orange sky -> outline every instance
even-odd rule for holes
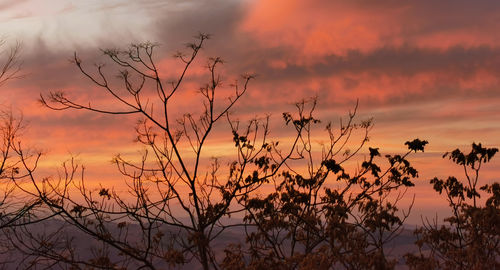
[[[115,153],[134,155],[141,148],[132,143],[135,117],[113,117],[73,111],[57,112],[41,107],[36,101],[40,93],[44,94],[51,90],[64,90],[73,98],[106,106],[112,104],[112,98],[104,94],[87,81],[69,61],[75,50],[88,65],[105,62],[98,48],[124,47],[133,42],[149,40],[162,44],[157,56],[166,79],[175,75],[177,70],[171,55],[199,32],[211,33],[213,37],[207,44],[183,92],[190,97],[204,77],[201,69],[207,56],[217,55],[225,59],[224,78],[230,80],[245,72],[258,74],[249,91],[235,110],[242,118],[270,113],[279,121],[282,112],[292,110],[292,102],[316,95],[320,101],[317,114],[323,119],[336,120],[354,106],[358,98],[360,118],[374,117],[375,127],[372,132],[370,145],[379,147],[386,152],[403,152],[405,141],[418,137],[430,141],[425,155],[414,155],[414,160],[424,182],[435,175],[444,177],[457,170],[439,157],[445,152],[459,147],[465,150],[474,141],[493,147],[500,147],[500,34],[500,2],[496,1],[374,1],[366,0],[344,1],[303,1],[289,0],[245,1],[226,0],[208,1],[153,0],[135,1],[75,1],[53,0],[50,5],[41,0],[13,0],[0,3],[0,33],[10,44],[17,40],[23,43],[23,72],[26,78],[3,85],[0,103],[22,112],[29,126],[25,142],[46,151],[43,166],[50,169],[74,153],[89,168],[88,176],[91,181],[120,181],[109,161]],[[415,189],[422,201],[416,206],[429,212],[436,200],[428,184],[422,184]],[[499,157],[485,168],[485,180],[492,181],[500,171]],[[215,139],[211,149],[216,152],[228,148]],[[186,98],[178,107],[183,110],[192,106]],[[280,138],[279,125],[275,124],[272,136]],[[110,64],[107,71],[111,76],[117,73]]]

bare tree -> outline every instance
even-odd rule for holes
[[[1,112],[0,117],[0,131],[2,135],[2,142],[0,152],[0,178],[2,190],[0,201],[0,230],[16,224],[16,222],[26,217],[26,215],[30,209],[34,207],[33,202],[20,199],[21,194],[16,194],[16,187],[24,179],[26,175],[22,173],[21,163],[16,154],[18,143],[18,134],[21,127],[21,121],[14,118],[11,112]]]
[[[6,242],[6,237],[8,238],[12,228],[18,226],[24,226],[28,224],[32,224],[36,222],[35,214],[41,202],[36,197],[32,197],[22,191],[19,187],[25,185],[28,173],[24,169],[22,163],[22,158],[18,154],[21,148],[22,116],[15,116],[11,109],[5,109],[0,111],[0,206],[0,228],[1,232],[0,256],[0,260],[2,267],[8,264],[12,257],[13,247]],[[17,43],[1,53],[4,57],[0,69],[0,85],[4,85],[8,81],[22,77],[19,73],[21,65],[19,59],[20,47],[20,43]],[[34,154],[29,154],[24,157],[25,160],[32,160]],[[0,46],[4,46],[5,42],[1,41]]]
[[[12,79],[21,78],[22,76],[20,74],[21,64],[19,60],[19,57],[21,46],[19,42],[13,46],[8,49],[1,52],[0,53],[4,58],[0,67],[0,86]],[[0,40],[0,47],[4,47],[5,43],[5,40]]]
[[[20,133],[22,129],[22,116],[16,117],[10,109],[0,110],[0,132],[1,136],[0,153],[0,185],[2,189],[0,196],[0,230],[16,224],[21,219],[26,218],[28,211],[34,207],[33,200],[27,200],[18,193],[16,193],[16,186],[21,183],[26,176],[23,172],[21,162],[17,153],[20,148]],[[5,56],[2,62],[0,70],[0,86],[13,79],[22,77],[19,73],[21,65],[19,59],[19,55],[21,46],[19,42],[0,53]],[[0,43],[0,48],[6,44],[3,39]]]
[[[221,97],[218,89],[224,86],[216,68],[224,62],[219,58],[209,58],[206,67],[208,71],[208,82],[199,88],[201,112],[186,111],[178,119],[173,118],[175,111],[171,108],[178,98],[189,69],[209,36],[200,33],[195,43],[188,44],[189,54],[178,53],[174,55],[184,64],[177,79],[168,82],[161,77],[153,56],[156,45],[151,43],[135,44],[127,50],[104,50],[104,54],[119,67],[120,88],[116,86],[100,64],[95,71],[89,71],[75,53],[74,62],[81,72],[93,83],[112,96],[123,109],[102,108],[87,104],[76,103],[63,92],[52,92],[47,96],[41,96],[41,103],[54,110],[78,109],[113,115],[140,115],[141,119],[136,127],[137,141],[147,148],[140,162],[132,162],[118,154],[113,160],[120,172],[127,180],[129,195],[124,196],[105,186],[97,190],[87,189],[84,177],[75,177],[79,168],[75,163],[66,163],[60,178],[38,182],[29,164],[24,164],[36,188],[36,194],[45,205],[70,225],[91,237],[104,247],[96,251],[92,259],[82,259],[76,254],[58,249],[44,251],[47,258],[74,266],[88,266],[101,268],[118,267],[132,267],[154,269],[162,265],[175,266],[196,261],[205,269],[220,267],[212,242],[233,224],[224,223],[223,218],[244,210],[235,203],[245,198],[275,175],[291,156],[300,139],[301,127],[297,131],[296,137],[288,150],[278,149],[276,143],[268,141],[269,127],[267,117],[253,119],[245,125],[233,120],[229,112],[247,90],[252,75],[244,75],[241,82],[231,83],[232,95]],[[235,147],[235,161],[223,167],[220,160],[206,153],[205,147],[218,122],[226,122],[232,130]],[[19,247],[28,255],[43,256],[35,251],[44,245],[43,240],[28,236],[16,241],[31,244]],[[75,197],[70,191],[72,187],[79,191],[79,197]]]

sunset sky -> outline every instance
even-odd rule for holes
[[[492,147],[500,147],[500,1],[481,1],[459,0],[381,1],[361,0],[347,1],[315,0],[311,1],[279,0],[244,1],[230,0],[205,1],[165,0],[72,0],[2,0],[0,4],[0,35],[7,42],[3,49],[18,41],[22,43],[23,79],[9,82],[1,88],[0,103],[23,115],[28,127],[25,133],[25,143],[46,152],[42,163],[45,168],[54,168],[73,153],[88,167],[90,181],[118,181],[109,160],[116,153],[134,154],[141,148],[131,142],[134,138],[133,128],[137,117],[118,117],[71,111],[51,111],[37,103],[38,96],[56,90],[63,90],[77,100],[107,105],[113,103],[113,99],[95,87],[68,61],[76,51],[88,67],[105,61],[99,48],[125,48],[130,43],[148,41],[158,42],[161,46],[157,51],[156,60],[164,70],[166,79],[179,73],[172,55],[200,32],[212,35],[193,70],[194,78],[203,78],[201,70],[208,56],[221,56],[226,62],[221,73],[229,82],[246,72],[258,74],[236,110],[242,117],[269,114],[279,120],[283,111],[292,111],[294,101],[314,96],[319,97],[318,116],[322,119],[336,121],[354,107],[358,98],[360,119],[373,117],[375,125],[368,145],[380,147],[382,153],[399,153],[405,151],[404,142],[417,137],[430,141],[425,154],[416,154],[411,159],[420,171],[422,184],[417,186],[417,213],[427,213],[445,202],[438,202],[427,180],[433,176],[462,175],[450,162],[441,160],[442,153],[457,148],[468,150],[473,141]],[[484,181],[498,180],[500,171],[500,156],[484,168]],[[224,146],[213,142],[213,151],[222,155]],[[117,74],[117,68],[109,64],[106,69],[110,77]],[[277,125],[270,135],[279,138],[281,134]],[[190,108],[189,99],[179,107]],[[183,89],[188,93],[194,93],[196,86],[191,89]]]

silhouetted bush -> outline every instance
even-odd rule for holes
[[[500,207],[500,185],[497,181],[488,185],[481,185],[479,179],[479,173],[483,164],[489,162],[494,155],[498,152],[498,148],[486,148],[479,144],[473,143],[470,153],[465,153],[458,149],[444,155],[443,157],[447,157],[453,162],[462,167],[464,171],[464,177],[462,181],[453,176],[449,176],[446,180],[435,178],[430,181],[435,191],[446,198],[452,211],[452,216],[444,219],[445,225],[438,225],[437,221],[427,223],[415,232],[418,237],[417,245],[420,249],[420,253],[406,255],[408,265],[413,269],[500,269]],[[481,196],[489,196],[483,205],[478,202]]]

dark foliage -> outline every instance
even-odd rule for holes
[[[500,195],[500,186],[498,182],[481,186],[479,182],[479,172],[483,164],[489,162],[494,155],[498,152],[498,148],[486,148],[479,144],[473,143],[470,153],[465,153],[458,149],[445,154],[450,160],[463,168],[465,177],[462,181],[451,175],[446,180],[437,178],[430,180],[434,190],[446,198],[452,211],[453,215],[443,220],[447,225],[438,225],[436,220],[432,223],[428,221],[423,226],[415,232],[419,239],[416,243],[421,249],[420,254],[407,254],[408,265],[413,269],[495,269],[500,268],[500,209],[499,205]],[[478,203],[481,195],[488,196],[484,204]]]

